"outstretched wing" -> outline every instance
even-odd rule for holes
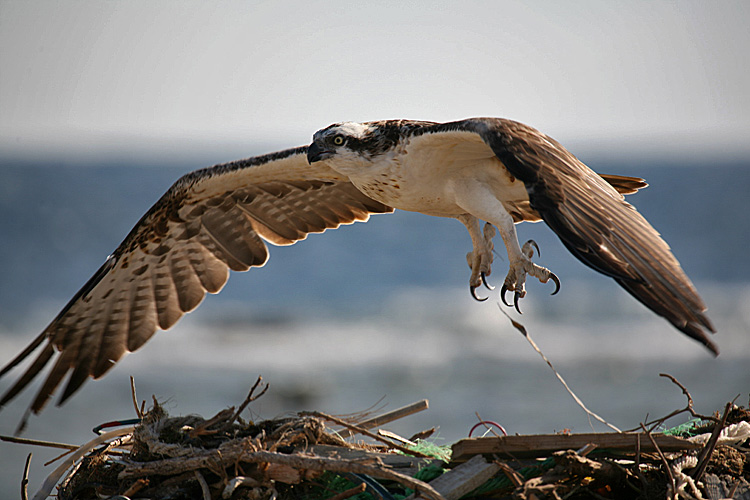
[[[705,313],[706,307],[667,244],[653,227],[618,192],[627,193],[627,180],[616,189],[618,181],[605,180],[585,165],[553,139],[526,125],[509,120],[490,118],[478,118],[441,125],[445,130],[461,130],[476,132],[492,150],[511,174],[524,183],[531,207],[558,236],[566,247],[583,263],[616,280],[621,286],[654,312],[664,317],[680,330],[703,344],[717,355],[718,350],[705,333],[716,331]]]
[[[228,270],[245,271],[252,267],[264,265],[268,257],[265,241],[278,245],[288,245],[305,238],[309,234],[368,219],[370,214],[393,212],[392,208],[368,198],[342,176],[320,162],[308,165],[305,146],[197,171],[180,178],[139,221],[122,243],[44,331],[19,355],[0,371],[0,377],[41,347],[36,359],[0,401],[0,406],[6,404],[29,384],[54,357],[53,365],[29,409],[38,414],[66,376],[71,374],[59,403],[65,402],[89,377],[100,378],[127,352],[137,350],[159,329],[169,329],[185,313],[197,307],[207,292],[218,293],[228,278]]]

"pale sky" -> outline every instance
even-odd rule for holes
[[[229,143],[240,149],[255,145],[282,148],[307,143],[314,131],[336,121],[405,118],[445,121],[475,116],[500,116],[527,122],[563,142],[625,148],[637,144],[669,151],[683,146],[694,152],[750,149],[750,64],[750,2],[643,1],[393,2],[314,1],[294,2],[185,1],[161,2],[128,0],[0,1],[0,148],[13,153],[66,152],[96,154],[112,150],[158,150],[165,144],[190,149]]]

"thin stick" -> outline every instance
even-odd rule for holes
[[[371,438],[384,443],[407,454],[418,457],[427,458],[433,458],[428,455],[410,449],[397,444],[376,434],[340,419],[315,410],[310,412],[301,412],[300,415],[307,415],[325,419]]]
[[[199,483],[201,487],[203,498],[203,500],[211,500],[211,495],[209,487],[205,479],[198,469],[194,470],[194,475],[196,479]]]
[[[128,488],[122,494],[123,497],[130,497],[145,487],[149,485],[149,480],[141,478],[137,480]]]
[[[329,500],[344,500],[360,493],[363,493],[366,489],[366,483],[362,482],[359,485],[344,491],[334,496],[329,498]]]
[[[740,478],[739,478],[735,480],[734,484],[729,492],[728,497],[729,499],[733,499],[738,488],[740,484]]]
[[[676,410],[665,416],[645,423],[644,425],[650,426],[652,431],[657,427],[673,417],[687,411],[692,417],[711,422],[719,423],[721,419],[711,416],[701,415],[694,411],[693,406],[693,399],[686,387],[682,384],[674,377],[665,373],[660,373],[659,376],[667,378],[680,388],[688,400],[685,408]],[[640,428],[640,426],[635,428],[626,430],[625,432],[632,432]]]
[[[522,486],[524,483],[524,479],[518,472],[513,469],[506,463],[502,461],[495,455],[493,462],[502,470],[505,475],[511,482],[516,488]]]
[[[375,417],[363,421],[358,423],[357,426],[362,429],[369,429],[380,426],[385,424],[405,417],[429,408],[429,403],[427,399],[423,399],[421,400],[391,411],[387,412]],[[339,435],[344,438],[352,436],[356,434],[356,432],[349,429],[339,431]]]
[[[487,421],[483,419],[477,411],[475,411],[475,415],[478,420],[478,424],[473,427],[472,430],[481,424],[485,429],[490,432],[496,437],[500,438],[501,436],[489,425]],[[503,432],[506,436],[508,434],[503,427],[496,423],[495,423]],[[471,438],[471,431],[469,435]]]
[[[77,445],[39,440],[23,438],[11,436],[0,435],[0,440],[14,443],[31,445],[65,449],[68,450],[76,450],[80,447]]]
[[[130,378],[131,396],[135,411],[137,417],[143,419],[143,414],[138,405],[134,378],[131,374]]]
[[[618,428],[611,424],[595,413],[588,409],[582,401],[570,388],[564,379],[556,370],[549,359],[544,354],[532,339],[524,326],[510,317],[502,308],[502,307],[498,301],[498,307],[503,314],[510,320],[512,325],[523,335],[533,348],[542,358],[548,365],[569,394],[586,413],[590,417],[592,417],[612,429],[617,432],[623,432]]]
[[[659,376],[667,378],[681,389],[683,393],[686,397],[688,401],[687,407],[688,411],[693,409],[693,401],[692,397],[686,387],[682,384],[674,377],[666,373],[660,373]]]
[[[258,376],[257,380],[251,388],[246,398],[236,411],[232,418],[229,422],[230,426],[234,422],[249,404],[251,402],[258,399],[265,394],[269,387],[269,384],[267,383],[260,393],[256,396],[252,396],[254,392],[259,385],[263,379],[262,380],[262,376]]]
[[[671,497],[675,500],[677,499],[676,486],[675,480],[668,462],[665,456],[661,450],[653,437],[651,432],[646,428],[644,424],[641,424],[641,427],[647,436],[658,453],[661,459],[663,465],[668,476],[670,480],[671,488]]]
[[[63,454],[58,455],[44,463],[43,466],[46,467],[55,462],[75,451],[76,450],[68,450],[62,453]]]
[[[32,457],[32,453],[29,453],[26,460],[22,479],[21,484],[21,496],[22,500],[28,500],[28,488],[29,478],[28,480],[30,466],[30,462]]]
[[[382,429],[378,429],[378,435],[382,436],[389,439],[396,441],[405,445],[414,446],[418,444],[403,437],[393,432],[386,430]]]
[[[715,425],[709,440],[701,451],[698,456],[698,462],[692,476],[695,481],[699,481],[704,473],[717,444],[721,432],[726,424],[726,423],[732,403],[728,402],[725,407],[724,413],[719,423]]]
[[[647,482],[645,476],[641,470],[640,466],[641,454],[641,435],[638,433],[636,443],[636,454],[634,466],[637,476],[641,482],[642,488],[645,491],[647,487]]]

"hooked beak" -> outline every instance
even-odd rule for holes
[[[334,154],[330,151],[320,147],[317,142],[313,142],[308,148],[307,155],[308,163],[311,164],[318,161],[325,160]]]

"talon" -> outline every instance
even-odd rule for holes
[[[476,295],[476,290],[477,286],[471,286],[470,284],[470,292],[472,296],[475,300],[480,302],[485,301],[489,298],[488,297],[480,298]]]
[[[550,273],[550,279],[554,282],[555,286],[555,290],[553,291],[551,295],[554,295],[558,293],[560,289],[560,281],[558,277],[553,273]]]
[[[518,302],[520,297],[520,293],[516,291],[514,295],[514,304],[515,308],[519,314],[522,314],[521,310],[520,312],[519,304]]]
[[[534,240],[530,240],[526,243],[530,244],[536,249],[538,258],[539,257],[541,257],[541,253],[539,248],[537,244]]]
[[[503,303],[505,305],[508,307],[511,307],[511,304],[506,301],[505,296],[505,294],[509,291],[504,283],[501,288],[500,296]]]
[[[481,272],[480,275],[482,283],[487,289],[492,291],[495,287],[488,284],[487,280],[486,279],[486,274],[485,272]]]

